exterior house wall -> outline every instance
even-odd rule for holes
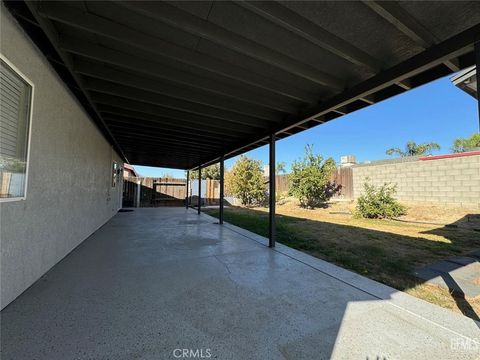
[[[400,200],[427,203],[435,203],[469,207],[480,207],[480,155],[466,156],[427,160],[420,160],[416,158],[408,158],[397,161],[390,161],[368,164],[357,165],[353,167],[353,191],[355,199],[363,193],[363,185],[368,177],[372,184],[379,185],[390,183],[398,185],[396,197]]]
[[[8,60],[33,83],[35,89],[33,102],[28,182],[26,200],[0,203],[1,287],[0,309],[5,307],[53,266],[114,215],[121,205],[122,188],[121,175],[115,189],[111,183],[112,163],[114,159],[121,167],[123,162],[97,128],[39,51],[11,16],[1,4],[1,53]]]

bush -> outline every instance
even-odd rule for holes
[[[238,161],[234,165],[232,169],[226,173],[225,179],[226,191],[232,195],[240,199],[243,205],[250,206],[262,204],[265,200],[266,196],[266,190],[261,161],[252,159],[242,155]]]
[[[393,197],[396,192],[396,185],[387,184],[387,183],[381,186],[376,186],[366,182],[364,185],[364,194],[357,199],[356,212],[357,216],[365,218],[394,218],[406,214],[406,208],[403,206]]]
[[[326,201],[337,191],[337,187],[330,182],[331,177],[336,168],[335,162],[331,157],[324,161],[322,156],[313,154],[312,146],[307,145],[305,149],[305,155],[303,159],[293,162],[292,167],[292,172],[289,177],[290,185],[289,191],[290,195],[294,196],[299,200],[302,207],[313,208]]]
[[[287,203],[288,199],[288,193],[287,191],[281,192],[277,191],[276,193],[276,197],[275,202],[280,205]]]

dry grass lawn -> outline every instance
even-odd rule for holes
[[[352,216],[354,204],[350,202],[333,203],[327,207],[313,210],[303,209],[291,198],[277,205],[277,231],[278,241],[292,247],[356,272],[430,302],[462,313],[476,319],[480,316],[480,299],[463,299],[441,288],[423,283],[412,275],[413,269],[453,256],[464,255],[480,247],[480,209],[447,208],[436,206],[421,206],[408,204],[408,214],[399,220],[386,220],[359,219]],[[231,207],[225,209],[225,220],[266,237],[268,221],[267,209],[263,208],[248,209],[239,207]],[[218,215],[218,209],[207,209],[206,212],[214,216]],[[465,301],[469,303],[468,310],[460,305]]]

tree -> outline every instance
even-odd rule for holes
[[[298,198],[302,207],[312,208],[328,200],[336,190],[335,184],[330,183],[331,177],[336,168],[335,161],[331,158],[324,160],[322,156],[313,154],[313,146],[307,145],[305,148],[305,158],[294,161],[292,165],[292,171],[289,176],[290,184],[289,194]]]
[[[225,180],[226,191],[240,199],[243,205],[249,206],[261,204],[265,199],[265,182],[263,174],[261,161],[252,159],[242,155],[233,166],[231,170],[226,173]]]
[[[219,163],[217,163],[204,168],[202,168],[201,173],[202,180],[209,179],[215,180],[219,180],[220,178],[220,167]],[[198,179],[198,171],[190,171],[190,180],[194,180]]]
[[[431,154],[432,150],[440,150],[440,145],[433,142],[420,144],[416,144],[416,142],[412,141],[408,141],[405,147],[404,151],[399,148],[391,148],[385,151],[387,155],[391,155],[398,154],[400,157],[415,156]]]
[[[451,150],[455,153],[459,153],[469,151],[471,151],[475,149],[480,148],[480,133],[473,133],[470,137],[466,138],[457,138],[454,142],[453,146]]]
[[[286,163],[284,162],[277,162],[275,171],[277,175],[281,174],[285,174],[286,172]]]

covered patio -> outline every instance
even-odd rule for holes
[[[2,359],[157,359],[185,357],[231,359],[384,359],[399,358],[478,359],[478,323],[275,242],[275,142],[471,66],[480,66],[480,2],[256,2],[18,1],[2,1],[2,70],[29,84],[32,95],[21,109],[29,117],[31,132],[24,130],[29,155],[22,159],[25,170],[24,195],[2,206],[2,290],[1,335]],[[200,212],[201,198],[195,211],[188,208],[156,208],[117,213],[122,195],[118,177],[125,163],[201,172],[207,165],[221,163],[220,222]],[[223,177],[225,160],[265,145],[269,145],[269,239],[264,238],[223,222]]]
[[[231,225],[219,226],[213,217],[182,208],[142,208],[133,212],[119,213],[72,252],[2,312],[2,359],[162,359],[179,357],[179,349],[193,349],[220,359],[354,359],[428,358],[455,359],[475,359],[479,352],[472,351],[479,332],[478,324],[471,320],[279,244],[274,250],[267,248],[267,239]]]
[[[116,152],[126,163],[198,171],[217,162],[221,166],[220,223],[223,222],[223,185],[225,160],[265,145],[269,146],[269,164],[276,164],[276,141],[372,105],[468,67],[480,64],[480,4],[475,2],[392,2],[384,1],[334,2],[184,1],[130,1],[110,2],[96,1],[56,2],[36,1],[4,1],[7,7],[80,103]],[[270,208],[269,245],[275,247],[275,181],[269,181]],[[275,178],[275,166],[269,166],[269,179]],[[200,214],[200,198],[197,207]]]

